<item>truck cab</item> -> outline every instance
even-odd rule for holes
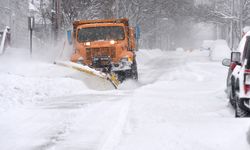
[[[128,78],[138,79],[136,59],[135,51],[137,51],[136,41],[135,36],[135,30],[129,26],[128,19],[123,19],[98,20],[84,21],[75,21],[73,24],[73,42],[74,53],[71,58],[71,61],[82,64],[103,72],[108,73],[115,73],[121,81],[122,81]]]

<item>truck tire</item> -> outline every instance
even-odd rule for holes
[[[137,82],[138,78],[137,65],[136,61],[135,60],[131,66],[131,69],[129,70],[124,71],[120,71],[116,72],[117,76],[118,76],[118,80],[122,83],[124,81],[128,79],[136,80]]]
[[[242,99],[238,99],[238,97],[236,101],[235,116],[237,118],[250,117],[250,112],[245,110],[245,109],[242,108],[243,104],[243,100]]]
[[[131,78],[135,80],[138,80],[138,76],[137,65],[136,61],[134,61],[131,67]]]
[[[229,96],[229,100],[230,104],[234,107],[232,108],[236,108],[236,101],[234,97],[233,98],[232,93],[231,92]]]

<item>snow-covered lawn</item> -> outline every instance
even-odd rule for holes
[[[35,57],[31,59],[26,51],[19,49],[10,49],[4,56],[0,56],[0,145],[2,150],[76,150],[80,149],[103,150],[171,150],[221,150],[249,150],[249,134],[250,119],[235,119],[233,110],[228,103],[225,92],[225,81],[227,70],[220,62],[211,62],[208,57],[208,52],[195,51],[191,52],[178,51],[174,52],[163,52],[159,50],[140,50],[137,55],[139,72],[139,82],[127,81],[118,89],[96,90],[92,87],[100,87],[102,82],[94,80],[70,69],[58,66]],[[86,85],[95,82],[92,86]]]

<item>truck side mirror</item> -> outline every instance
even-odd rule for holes
[[[139,41],[140,37],[141,30],[139,25],[136,25],[136,40]]]
[[[231,55],[231,62],[233,62],[237,64],[240,64],[241,57],[241,53],[239,52],[232,52]]]
[[[129,41],[130,45],[129,43],[130,50],[135,50],[136,48],[135,34],[135,32],[134,28],[130,27],[132,28],[129,28]]]
[[[72,31],[70,30],[67,31],[67,36],[68,42],[71,46],[73,42],[72,41]]]

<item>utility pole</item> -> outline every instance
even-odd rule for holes
[[[54,38],[55,40],[55,0],[52,0],[51,5],[51,17],[52,15],[51,20],[51,32],[52,30],[51,35],[51,40],[53,41]]]
[[[234,31],[233,33],[234,29],[233,31],[234,27],[234,23],[235,9],[235,0],[231,0],[231,17],[232,15],[231,23],[230,38],[230,42],[231,50],[235,49],[234,48]]]
[[[34,16],[30,17],[28,19],[28,27],[30,31],[30,55],[32,58],[33,49],[32,51],[33,48],[32,41],[33,43],[32,38],[33,33],[32,35],[34,28],[35,24],[35,20]]]
[[[58,40],[59,33],[61,26],[61,13],[62,15],[61,6],[61,0],[52,0],[52,9],[53,7],[52,12],[52,28],[54,35],[54,42],[56,43]]]
[[[216,23],[216,39],[220,39],[221,37],[221,25],[218,23]],[[219,9],[218,6],[218,0],[215,0],[215,10],[217,11]]]

